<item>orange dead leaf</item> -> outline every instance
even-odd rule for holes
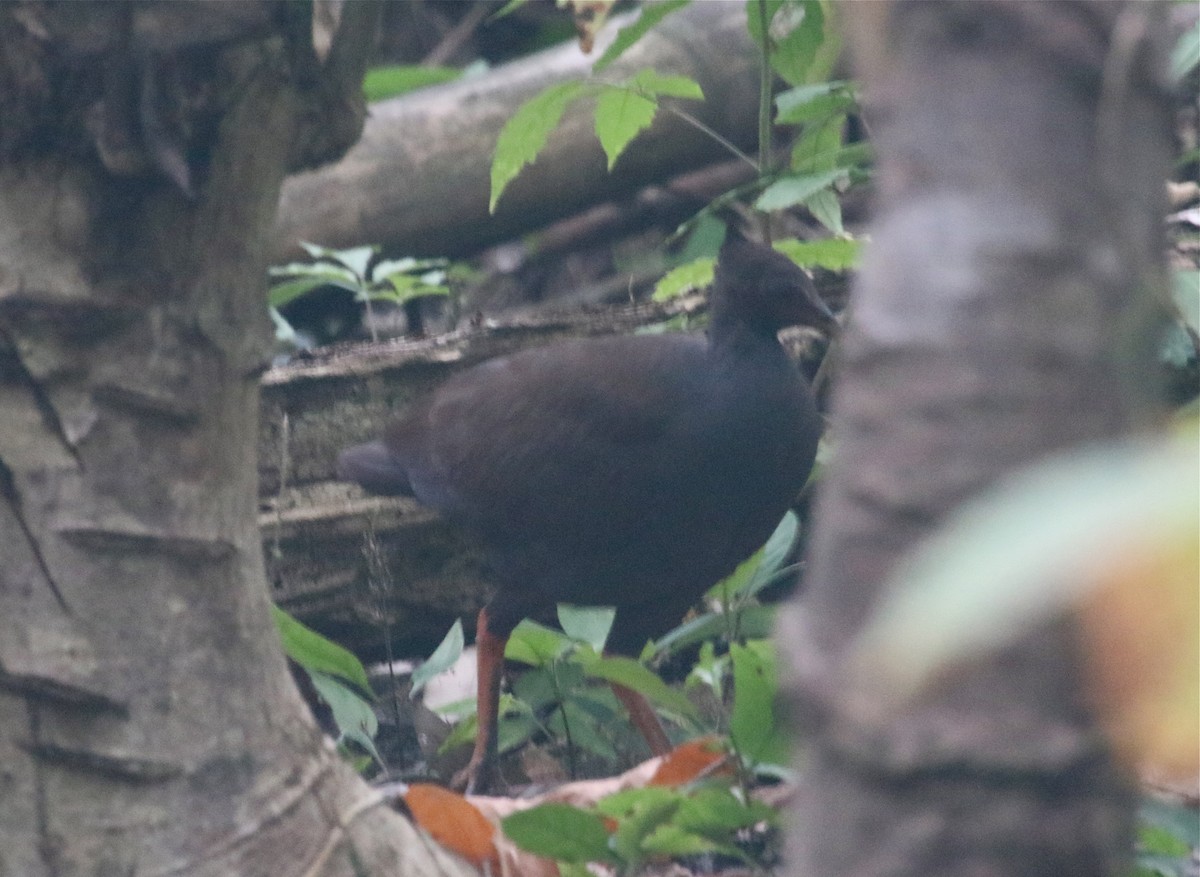
[[[474,805],[458,794],[432,784],[411,784],[404,796],[404,800],[415,821],[440,845],[456,853],[480,869],[486,864],[490,865],[492,873],[501,873],[495,842],[496,828]]]
[[[1099,586],[1086,595],[1077,608],[1089,692],[1120,756],[1131,769],[1148,768],[1158,775],[1193,780],[1200,769],[1200,630],[1200,535],[1168,544],[1139,543],[1122,552],[1105,553],[1110,567],[1098,576]]]
[[[726,760],[726,753],[722,750],[714,737],[704,737],[681,744],[664,756],[648,784],[654,786],[679,786],[715,771],[721,763]]]

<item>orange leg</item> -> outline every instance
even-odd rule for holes
[[[654,709],[642,694],[616,683],[609,683],[617,699],[627,708],[632,724],[643,736],[653,754],[657,756],[666,754],[673,748]]]
[[[478,615],[476,640],[477,658],[477,731],[473,753],[466,767],[459,771],[451,781],[451,787],[471,793],[483,793],[490,791],[496,777],[499,693],[507,636],[501,637],[492,634],[488,625],[487,611],[483,608]]]

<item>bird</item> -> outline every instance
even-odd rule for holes
[[[782,327],[807,323],[829,331],[837,324],[807,275],[789,257],[730,230],[720,249],[709,296],[707,337],[683,333],[574,339],[490,360],[455,375],[386,426],[382,439],[347,448],[337,458],[338,476],[375,494],[412,496],[461,527],[478,542],[494,592],[477,617],[478,731],[471,759],[452,781],[453,787],[482,792],[495,783],[498,703],[505,643],[515,626],[526,617],[542,617],[559,603],[616,608],[606,652],[631,655],[678,623],[703,593],[764,544],[809,477],[823,425],[813,394],[776,337]],[[655,755],[671,747],[654,710],[641,695],[615,684],[614,691]]]

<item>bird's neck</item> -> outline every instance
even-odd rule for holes
[[[713,352],[718,358],[741,360],[745,359],[786,358],[777,336],[777,328],[765,323],[759,325],[740,319],[721,319],[722,315],[718,312],[713,315],[709,330],[709,344]]]

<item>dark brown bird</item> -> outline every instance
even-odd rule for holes
[[[346,449],[338,459],[338,474],[375,493],[411,495],[469,529],[484,550],[496,591],[477,619],[479,732],[470,764],[455,780],[478,789],[491,782],[496,750],[496,712],[504,645],[517,622],[563,603],[616,607],[608,650],[631,655],[675,624],[705,591],[764,543],[811,471],[822,423],[811,393],[777,340],[779,328],[804,322],[828,327],[833,320],[806,275],[787,258],[769,248],[730,237],[722,248],[710,297],[711,320],[707,339],[682,334],[574,340],[489,361],[455,376],[385,429],[384,439]],[[638,694],[613,686],[653,750],[660,754],[670,745],[651,707]]]

